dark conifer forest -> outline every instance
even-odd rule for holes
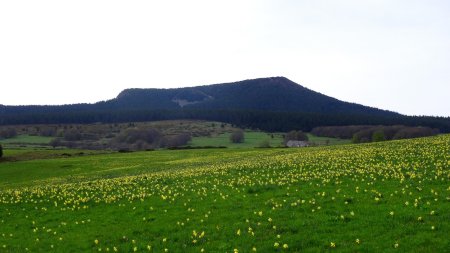
[[[116,98],[91,104],[78,104],[51,106],[8,106],[0,105],[0,125],[27,124],[45,124],[88,123],[101,122],[105,123],[183,119],[197,119],[219,121],[233,124],[241,127],[245,127],[267,131],[284,131],[295,130],[311,131],[314,127],[323,126],[372,125],[390,125],[423,126],[438,129],[442,132],[450,132],[450,118],[446,117],[418,116],[407,116],[394,112],[347,102],[341,101],[306,88],[283,77],[274,77],[249,80],[231,83],[172,89],[128,89],[121,92]]]

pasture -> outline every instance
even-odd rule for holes
[[[292,252],[448,252],[450,245],[450,134],[435,137],[365,144],[328,146],[294,149],[251,149],[163,150],[146,152],[81,154],[75,150],[72,156],[38,158],[31,160],[0,163],[0,252]],[[11,150],[5,150],[6,160]]]

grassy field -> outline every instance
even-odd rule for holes
[[[0,252],[9,252],[254,252],[448,252],[450,228],[450,134],[436,137],[355,145],[342,145],[296,149],[229,149],[156,151],[148,152],[96,154],[0,163]],[[9,157],[9,150],[5,150],[5,155]]]
[[[268,133],[252,131],[245,131],[245,139],[243,143],[231,143],[230,138],[230,133],[224,133],[213,136],[207,137],[194,137],[189,145],[194,147],[215,146],[220,146],[232,148],[249,148],[260,147],[264,144],[268,143],[272,147],[282,147],[284,139],[283,138],[282,133],[276,133],[272,134]],[[316,145],[334,145],[347,144],[351,143],[351,140],[332,138],[314,136],[314,135],[308,133],[307,135],[310,142]]]
[[[350,144],[351,142],[351,140],[349,139],[330,138],[328,137],[321,137],[313,135],[314,134],[307,133],[308,139],[309,141],[314,143],[318,145],[331,145]]]
[[[35,136],[27,135],[19,135],[17,136],[12,138],[4,139],[0,139],[0,144],[2,144],[6,146],[14,146],[15,144],[19,144],[44,145],[48,145],[50,142],[54,137]]]
[[[245,139],[243,143],[231,143],[230,138],[231,133],[227,133],[219,134],[215,136],[207,137],[194,137],[189,145],[194,147],[215,146],[220,146],[232,148],[249,148],[260,147],[264,143],[269,143],[269,145],[273,147],[277,147],[282,146],[283,139],[281,134],[273,134],[273,139],[269,133],[250,131],[245,131]]]

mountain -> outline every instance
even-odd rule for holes
[[[284,77],[273,77],[269,78],[261,78],[230,83],[201,86],[185,88],[167,89],[127,89],[121,92],[116,98],[106,102],[108,106],[119,108],[148,109],[204,109],[251,110],[281,112],[337,113],[394,116],[400,114],[392,112],[369,107],[357,104],[345,102],[336,99],[308,89]]]
[[[116,98],[91,104],[79,104],[52,106],[0,106],[0,125],[17,124],[44,124],[114,122],[148,121],[178,119],[196,119],[222,121],[244,127],[257,128],[269,131],[285,131],[294,129],[308,131],[315,127],[321,126],[364,125],[389,125],[426,126],[438,129],[442,132],[450,132],[450,118],[420,116],[407,116],[394,112],[342,101],[306,88],[284,77],[270,77],[227,83],[184,88],[164,89],[127,89],[121,92]]]

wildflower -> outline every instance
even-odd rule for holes
[[[360,244],[360,240],[358,238],[355,240],[356,244]]]
[[[275,242],[274,245],[275,248],[278,248],[279,247],[279,243],[277,242]]]
[[[283,244],[283,248],[286,249],[288,249],[288,244]]]
[[[99,240],[97,239],[95,239],[94,242],[96,245],[99,244]]]
[[[333,242],[331,242],[330,245],[331,248],[335,248],[336,246],[337,245]]]

